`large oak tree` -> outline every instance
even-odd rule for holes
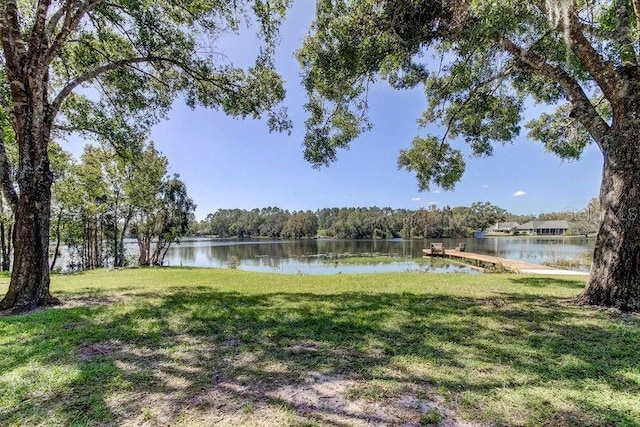
[[[58,302],[49,292],[48,254],[52,175],[48,152],[49,143],[56,132],[78,132],[109,141],[121,150],[142,139],[142,135],[167,112],[178,94],[191,106],[200,105],[220,109],[233,116],[259,116],[266,111],[272,112],[269,122],[272,127],[281,128],[288,124],[276,107],[284,95],[281,78],[275,73],[272,60],[279,24],[290,0],[244,0],[228,1],[206,0],[42,0],[34,1],[0,0],[0,119],[9,119],[18,148],[18,163],[12,166],[6,155],[4,130],[0,135],[0,181],[2,192],[11,205],[15,216],[13,272],[8,292],[0,304],[0,308],[19,312]],[[262,43],[254,65],[246,69],[235,68],[223,53],[222,37],[254,23]],[[17,184],[12,180],[14,167]]]
[[[588,144],[596,143],[604,157],[600,201],[604,216],[598,233],[592,271],[582,299],[585,303],[616,307],[623,310],[640,310],[640,132],[640,2],[636,0],[544,0],[531,1],[509,0],[319,0],[311,32],[298,55],[304,70],[304,82],[309,96],[305,157],[319,166],[334,160],[337,152],[369,127],[366,116],[368,87],[379,77],[397,88],[424,87],[428,106],[419,121],[423,124],[440,124],[444,135],[426,135],[415,138],[410,148],[400,152],[399,166],[416,172],[421,188],[435,183],[449,190],[464,173],[465,157],[456,143],[467,142],[467,151],[478,156],[490,155],[495,144],[506,143],[517,137],[528,99],[548,105],[547,111],[528,123],[529,136],[543,142],[547,149],[566,159],[577,159]]]

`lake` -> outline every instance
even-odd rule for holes
[[[233,259],[238,263],[237,268],[248,271],[275,272],[290,274],[321,274],[422,271],[429,272],[476,272],[470,268],[438,259],[432,260],[422,260],[422,250],[432,242],[444,242],[446,248],[454,248],[461,242],[465,243],[467,251],[538,263],[561,259],[572,259],[593,250],[594,239],[570,237],[485,237],[464,239],[374,240],[344,240],[326,239],[291,241],[252,240],[246,241],[208,239],[204,238],[186,239],[170,248],[165,259],[165,264],[173,266],[217,267],[228,268]],[[130,255],[137,252],[135,241],[127,241],[127,250]],[[358,257],[350,261],[348,257]]]

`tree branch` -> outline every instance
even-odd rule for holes
[[[458,107],[449,118],[446,125],[445,132],[441,139],[441,144],[443,144],[451,130],[451,128],[458,115],[476,95],[479,91],[497,80],[500,80],[500,84],[513,70],[510,67],[495,75],[485,80],[480,82],[471,90],[469,94],[462,103],[458,105]]]
[[[640,31],[640,0],[632,0],[632,2],[634,13],[636,20],[636,31]]]
[[[20,58],[24,56],[26,51],[25,43],[22,37],[18,8],[16,0],[7,0],[5,9],[1,19],[2,39],[6,68],[10,82],[12,86],[12,90],[16,89],[17,82],[19,82]]]
[[[219,81],[214,78],[202,74],[180,61],[172,58],[166,57],[149,55],[145,56],[117,60],[105,64],[87,72],[77,77],[61,89],[49,107],[48,114],[49,123],[52,124],[64,101],[77,87],[92,80],[101,75],[118,68],[143,63],[162,62],[176,66],[186,73],[187,75],[200,82],[205,81],[222,89],[229,89],[229,87],[240,87],[231,83],[226,87]]]
[[[64,3],[61,7],[52,14],[47,25],[46,31],[47,37],[51,38],[55,31],[62,18],[70,16],[73,6],[74,2],[70,0]],[[66,21],[69,18],[65,18]]]
[[[616,0],[615,5],[615,11],[617,26],[615,32],[616,41],[619,45],[620,55],[623,62],[630,62],[637,65],[637,57],[633,42],[631,35],[630,21],[628,12],[628,1]]]
[[[138,63],[148,62],[152,58],[146,57],[138,57],[136,58],[132,58],[119,60],[108,63],[95,69],[91,70],[69,82],[65,87],[61,89],[51,104],[49,108],[48,114],[50,122],[52,123],[60,108],[67,97],[79,86],[94,79],[102,74],[106,73],[117,68]]]
[[[594,80],[599,86],[606,97],[611,101],[619,99],[621,95],[617,82],[620,82],[620,77],[617,73],[612,64],[604,59],[594,48],[589,41],[581,31],[581,26],[576,13],[573,10],[568,21],[569,29],[570,47],[576,56],[587,69]]]
[[[35,15],[29,37],[28,57],[28,61],[31,65],[35,65],[33,61],[39,59],[40,49],[46,39],[46,24],[47,12],[50,6],[51,0],[39,0],[36,8]],[[44,70],[38,70],[42,72],[46,71],[47,67]]]
[[[72,8],[70,7],[66,14],[62,27],[49,47],[44,57],[41,65],[47,67],[59,53],[68,36],[77,28],[86,14],[103,1],[101,0],[86,0],[84,4],[81,3],[74,14],[70,13]]]
[[[604,119],[600,116],[580,85],[574,78],[561,68],[547,63],[543,58],[532,52],[517,45],[508,39],[502,38],[502,44],[506,51],[510,53],[518,59],[532,71],[542,75],[559,84],[563,89],[573,108],[572,114],[585,128],[604,152],[608,148],[605,137],[611,129]]]

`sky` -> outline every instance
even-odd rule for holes
[[[383,82],[375,83],[369,94],[369,116],[374,128],[353,142],[348,150],[339,153],[338,161],[327,168],[315,169],[303,159],[305,93],[301,85],[300,69],[293,52],[299,48],[313,18],[314,2],[295,2],[281,30],[282,41],[277,52],[276,67],[286,81],[287,96],[284,103],[295,126],[291,134],[269,133],[265,120],[233,119],[217,111],[200,108],[193,110],[177,100],[167,120],[154,127],[151,138],[170,162],[170,172],[180,174],[197,206],[196,217],[200,220],[219,209],[232,208],[248,209],[275,206],[290,210],[315,210],[327,207],[367,207],[371,206],[416,209],[434,204],[438,206],[467,206],[476,201],[488,201],[517,214],[536,214],[544,212],[582,209],[599,191],[603,157],[595,146],[590,146],[578,162],[566,162],[547,152],[539,142],[528,140],[524,132],[511,144],[495,148],[493,158],[468,158],[465,175],[452,192],[433,188],[428,192],[420,192],[414,174],[397,168],[397,158],[401,149],[410,147],[411,139],[426,132],[416,123],[426,104],[422,90],[396,91]],[[249,31],[239,36],[227,37],[219,48],[235,65],[249,65],[258,47]],[[81,149],[81,142],[76,142],[68,149],[77,154]],[[431,128],[436,134],[442,130]]]

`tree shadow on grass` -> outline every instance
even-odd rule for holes
[[[537,288],[545,288],[562,287],[570,289],[581,289],[585,287],[586,282],[586,278],[574,279],[563,279],[544,277],[537,277],[528,276],[520,278],[512,278],[508,279],[513,283]]]
[[[250,295],[231,292],[217,292],[205,287],[179,287],[164,292],[135,294],[125,303],[68,308],[0,320],[0,372],[22,372],[22,380],[6,375],[2,377],[0,403],[0,423],[46,424],[48,419],[60,420],[63,424],[117,424],[132,417],[143,423],[175,423],[181,420],[201,420],[205,423],[250,419],[252,412],[287,413],[297,423],[306,422],[336,425],[392,424],[399,421],[392,414],[356,409],[343,400],[334,405],[301,400],[295,396],[312,386],[342,389],[382,382],[397,393],[438,390],[457,403],[463,413],[489,423],[517,424],[523,415],[529,424],[581,425],[635,424],[638,415],[625,402],[640,400],[640,323],[637,318],[611,319],[607,313],[574,306],[550,297],[506,293],[494,298],[473,298],[438,295],[347,293],[332,295],[285,293]],[[51,388],[50,371],[57,366],[71,369],[74,373]],[[522,399],[521,415],[497,409],[508,400]],[[600,402],[597,395],[605,391],[620,396],[620,401]],[[556,401],[535,393],[555,387]],[[26,379],[28,369],[34,378]]]

